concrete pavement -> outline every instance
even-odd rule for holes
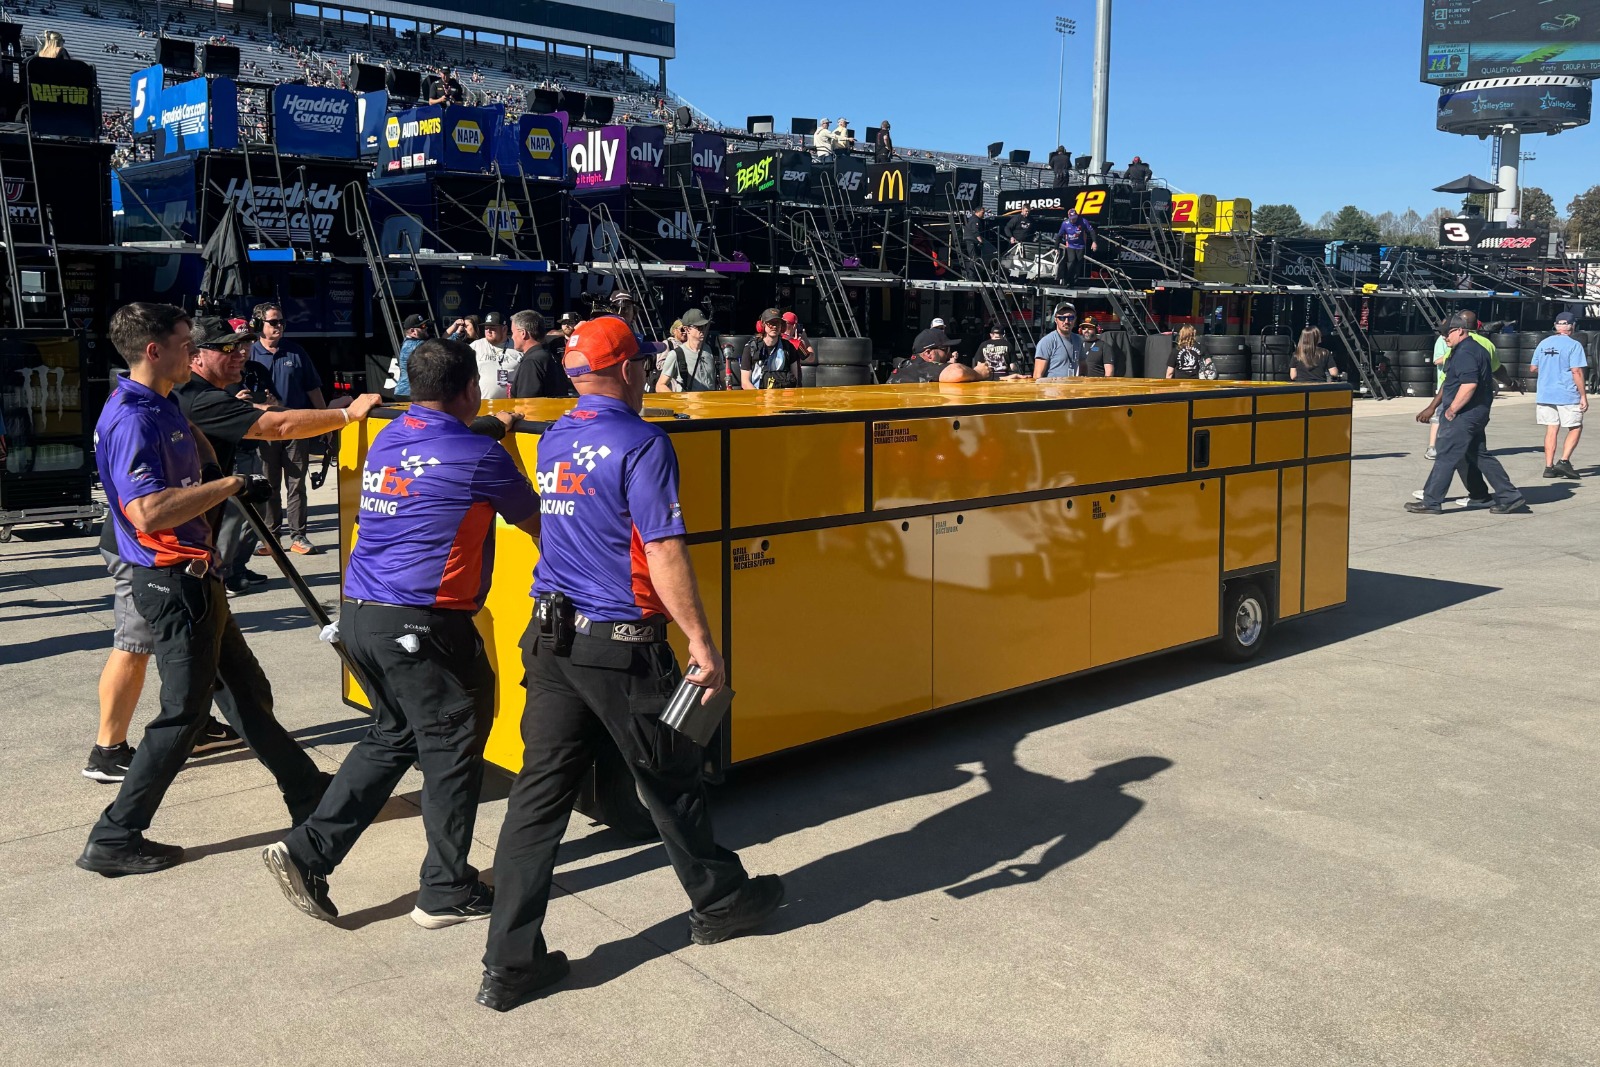
[[[236,752],[195,761],[169,792],[151,836],[188,847],[190,861],[162,875],[106,881],[72,867],[88,826],[113,792],[77,775],[94,735],[96,679],[110,640],[109,588],[91,540],[24,528],[0,552],[0,654],[7,705],[0,724],[0,1063],[401,1064],[521,1059],[547,1064],[623,1063],[1225,1065],[1590,1065],[1600,1059],[1597,911],[1596,700],[1587,665],[1600,633],[1599,485],[1544,482],[1531,404],[1498,404],[1489,439],[1534,506],[1531,516],[1408,516],[1401,508],[1427,472],[1415,401],[1358,405],[1349,606],[1278,629],[1264,661],[1233,670],[1202,651],[1185,652],[755,767],[716,793],[718,833],[754,870],[784,874],[791,896],[774,933],[708,948],[688,946],[683,896],[660,852],[576,820],[562,854],[547,934],[574,959],[573,976],[555,995],[501,1017],[473,1005],[484,925],[425,932],[407,920],[423,847],[414,772],[331,884],[344,916],[337,927],[313,922],[286,906],[256,856],[288,823],[265,770]],[[233,605],[274,684],[281,718],[333,770],[363,724],[335,699],[334,662],[282,581]],[[488,870],[505,803],[497,781],[481,808],[475,861]],[[334,557],[297,560],[331,603]],[[333,544],[332,493],[317,493],[315,541]],[[1595,476],[1600,443],[1585,443],[1578,467]],[[154,713],[152,684],[135,723]]]

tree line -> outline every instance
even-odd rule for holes
[[[1425,247],[1436,246],[1440,221],[1458,215],[1458,208],[1438,207],[1424,215],[1411,208],[1399,214],[1387,211],[1375,215],[1352,204],[1322,215],[1314,225],[1306,223],[1297,209],[1290,204],[1268,204],[1254,208],[1254,227],[1258,232],[1279,236],[1368,242]],[[1569,248],[1600,247],[1600,184],[1577,196],[1568,204],[1564,216],[1558,212],[1551,196],[1539,187],[1525,187],[1522,192],[1522,219],[1524,226],[1551,226],[1563,234]],[[1487,211],[1487,196],[1467,198],[1478,202]]]

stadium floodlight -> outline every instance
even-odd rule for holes
[[[1076,34],[1076,24],[1074,20],[1056,15],[1054,22],[1055,31],[1061,36],[1061,42],[1060,61],[1058,69],[1058,112],[1056,130],[1056,140],[1058,145],[1062,143],[1061,138],[1062,101],[1064,81],[1064,61],[1066,38]]]

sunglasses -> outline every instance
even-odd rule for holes
[[[272,325],[282,327],[286,321],[282,318],[274,319],[262,319],[263,325]]]
[[[225,355],[231,355],[240,348],[239,344],[230,342],[222,344],[201,344],[196,347],[205,350],[209,350],[219,352]]]
[[[1057,315],[1054,317],[1058,321],[1071,321],[1075,320],[1075,315],[1067,314]]]

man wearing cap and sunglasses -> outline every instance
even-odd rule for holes
[[[322,382],[308,353],[301,346],[285,338],[286,320],[282,307],[269,301],[255,306],[252,327],[260,333],[250,350],[250,358],[264,367],[271,376],[273,391],[282,407],[292,409],[326,409]],[[317,551],[307,536],[307,490],[310,444],[302,439],[274,441],[261,450],[261,458],[273,491],[264,515],[268,526],[276,535],[286,518],[291,539],[290,550],[301,555]],[[279,502],[280,488],[285,496],[285,505]],[[263,545],[258,554],[267,554]]]
[[[541,498],[542,530],[533,586],[536,610],[522,641],[526,705],[521,721],[524,762],[512,788],[495,856],[496,892],[477,1003],[504,1012],[567,975],[566,955],[548,950],[542,930],[556,854],[579,789],[600,744],[616,744],[661,835],[665,852],[691,901],[690,934],[696,944],[712,944],[753,931],[776,911],[784,892],[777,876],[748,877],[737,855],[715,844],[702,774],[703,749],[658,719],[682,676],[667,637],[667,622],[674,619],[688,638],[689,670],[709,698],[724,684],[724,664],[712,636],[691,565],[678,495],[678,464],[668,434],[640,417],[649,363],[623,319],[603,315],[578,327],[563,360],[581,398],[573,410],[550,425],[539,438],[536,478]]]
[[[1510,480],[1501,463],[1487,450],[1486,435],[1494,393],[1494,380],[1489,351],[1470,335],[1478,323],[1473,311],[1463,310],[1448,317],[1438,330],[1451,350],[1444,378],[1434,399],[1417,415],[1417,422],[1429,423],[1436,411],[1442,411],[1433,467],[1424,486],[1422,499],[1407,502],[1406,511],[1423,514],[1439,514],[1455,473],[1459,470],[1472,499],[1482,499],[1492,488],[1494,501],[1489,511],[1498,514],[1527,512],[1526,500]]]
[[[919,333],[913,343],[913,355],[896,369],[890,378],[890,384],[924,383],[935,382],[950,384],[988,380],[993,374],[988,362],[980,362],[976,368],[954,361],[955,349],[941,328],[930,328]]]
[[[1033,375],[1035,379],[1075,377],[1079,375],[1084,353],[1082,338],[1075,333],[1076,311],[1072,303],[1060,303],[1054,310],[1054,330],[1040,339],[1035,347]]]

